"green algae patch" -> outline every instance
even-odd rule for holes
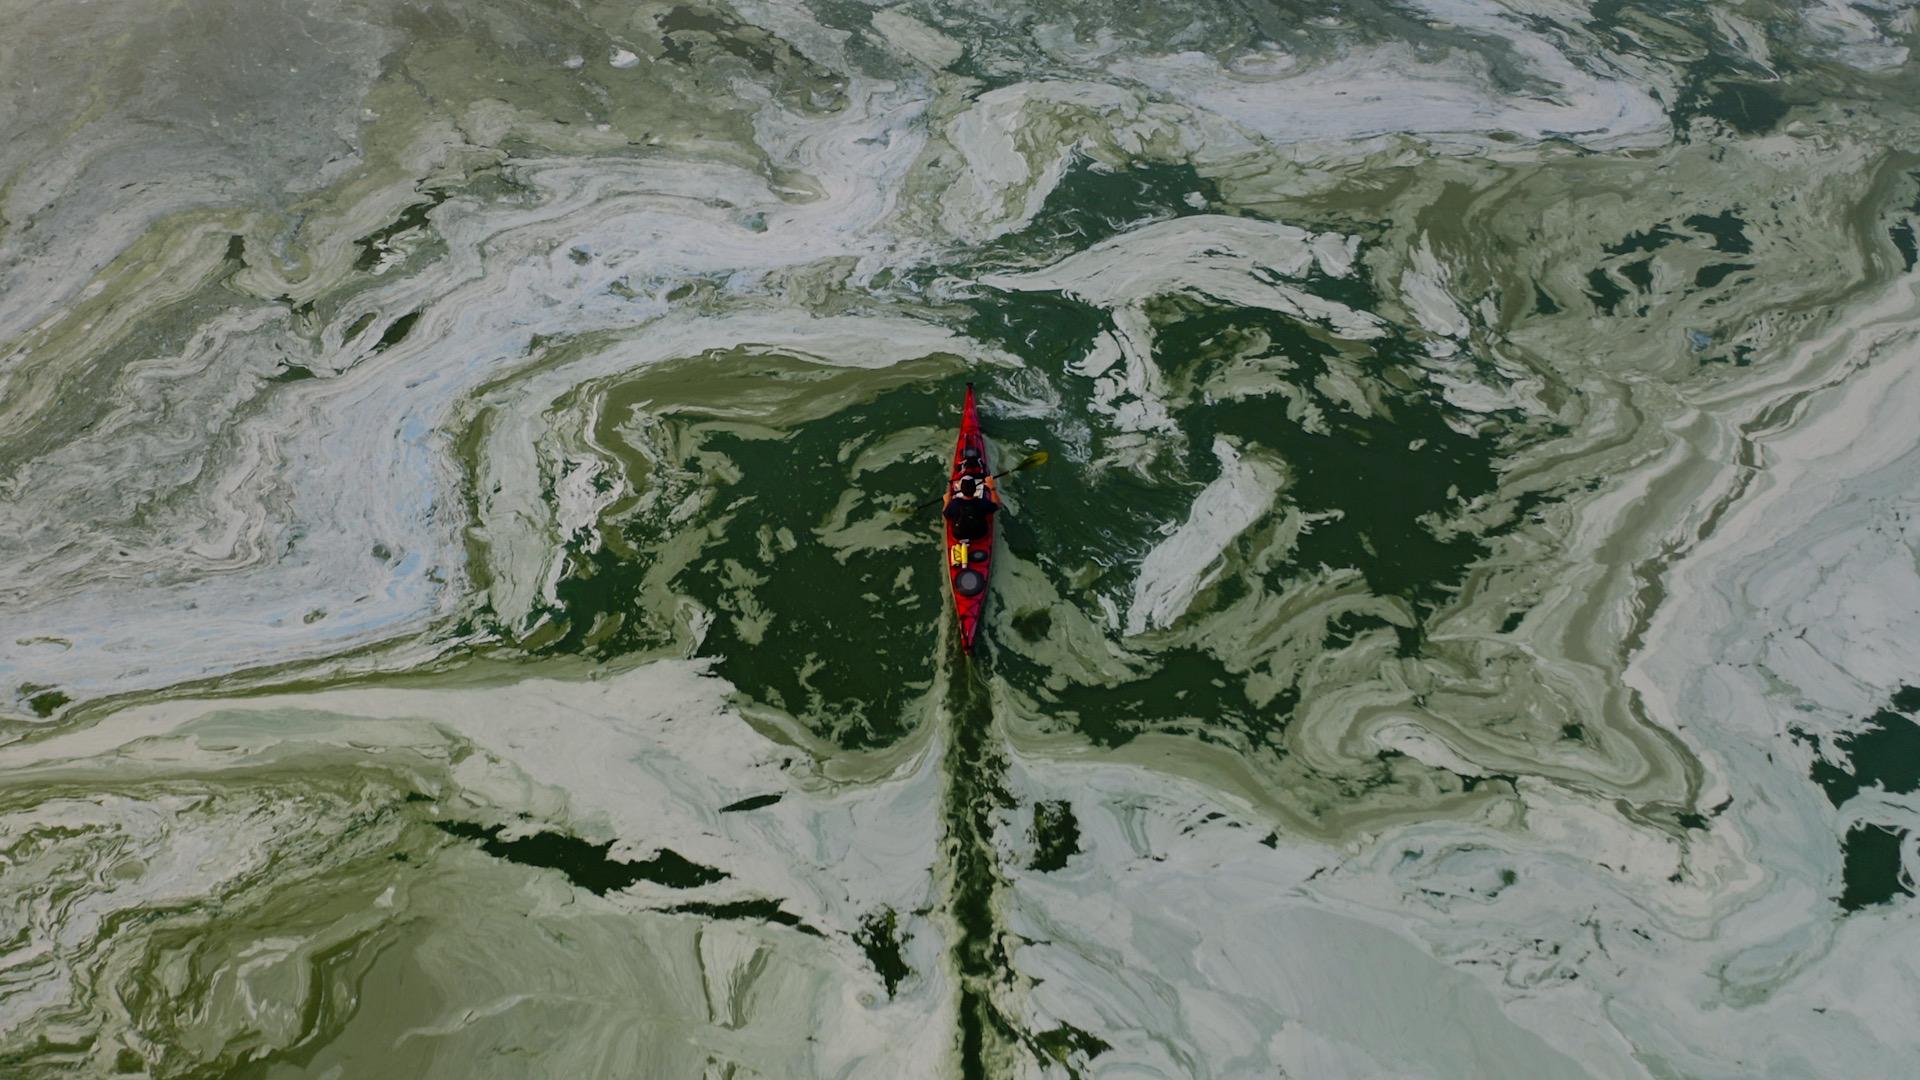
[[[28,707],[35,716],[45,719],[52,716],[72,700],[67,694],[59,690],[31,684],[22,684],[18,691],[25,699]]]
[[[1091,1059],[1111,1049],[1111,1045],[1098,1037],[1070,1025],[1063,1024],[1032,1036],[1032,1043],[1046,1058],[1069,1067],[1070,1074],[1076,1076],[1080,1075],[1070,1064],[1076,1059]]]
[[[1914,895],[1911,879],[1904,877],[1902,848],[1908,835],[1908,831],[1871,823],[1850,828],[1843,839],[1843,891],[1836,901],[1843,912],[1853,914],[1870,907],[1892,903],[1897,897]]]
[[[859,929],[853,935],[853,940],[862,948],[871,964],[884,983],[888,997],[893,999],[899,985],[913,973],[905,959],[904,948],[911,935],[902,932],[897,912],[890,907],[882,907],[863,916]]]
[[[788,927],[813,937],[824,937],[822,933],[793,913],[785,911],[780,901],[768,898],[755,898],[726,902],[690,902],[663,909],[666,913],[693,915],[716,920],[734,920],[756,922]]]
[[[1070,803],[1063,800],[1045,800],[1035,804],[1029,837],[1034,853],[1029,863],[1029,868],[1039,872],[1049,872],[1064,868],[1070,857],[1080,853],[1078,823]]]
[[[1865,719],[1858,730],[1833,736],[1830,740],[1823,740],[1797,729],[1789,729],[1795,740],[1832,753],[1817,753],[1809,773],[1837,809],[1863,790],[1880,790],[1893,794],[1908,794],[1920,789],[1920,724],[1914,717],[1920,710],[1920,689],[1903,687],[1892,696],[1888,706]]]
[[[502,839],[503,825],[486,826],[463,822],[435,822],[436,827],[452,836],[478,842],[481,850],[492,856],[526,866],[560,871],[574,885],[600,896],[643,881],[678,889],[696,888],[728,878],[725,872],[690,861],[664,847],[650,859],[635,861],[616,860],[609,857],[612,841],[596,844],[563,834],[542,832],[523,837]]]

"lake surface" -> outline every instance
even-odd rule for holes
[[[26,1077],[1784,1077],[1902,1075],[1918,1059],[1920,808],[1920,79],[1913,5],[1418,0],[1204,5],[488,0],[0,4],[0,787],[0,1075]],[[958,649],[935,510],[969,383],[998,469],[1044,449],[1048,463],[1007,476],[986,623],[972,658]]]

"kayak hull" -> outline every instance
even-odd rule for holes
[[[997,530],[993,515],[989,517],[985,536],[967,542],[964,563],[955,560],[957,540],[949,520],[945,526],[945,558],[962,651],[971,655],[984,614]],[[984,481],[991,471],[984,439],[981,433],[972,385],[968,384],[959,432],[950,464],[950,475],[943,503],[951,500],[956,482],[971,470]],[[978,451],[977,465],[970,466],[965,454],[970,446]]]

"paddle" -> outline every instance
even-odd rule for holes
[[[1040,450],[1031,454],[1014,466],[993,475],[992,479],[998,479],[1019,471],[1023,471],[1046,463],[1049,459],[1048,451]],[[895,512],[905,516],[917,513],[941,502],[944,495],[910,508],[899,509]]]

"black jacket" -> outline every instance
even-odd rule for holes
[[[942,514],[951,524],[954,537],[959,540],[975,540],[986,536],[989,530],[991,517],[999,507],[989,498],[968,498],[955,497],[949,500]]]

